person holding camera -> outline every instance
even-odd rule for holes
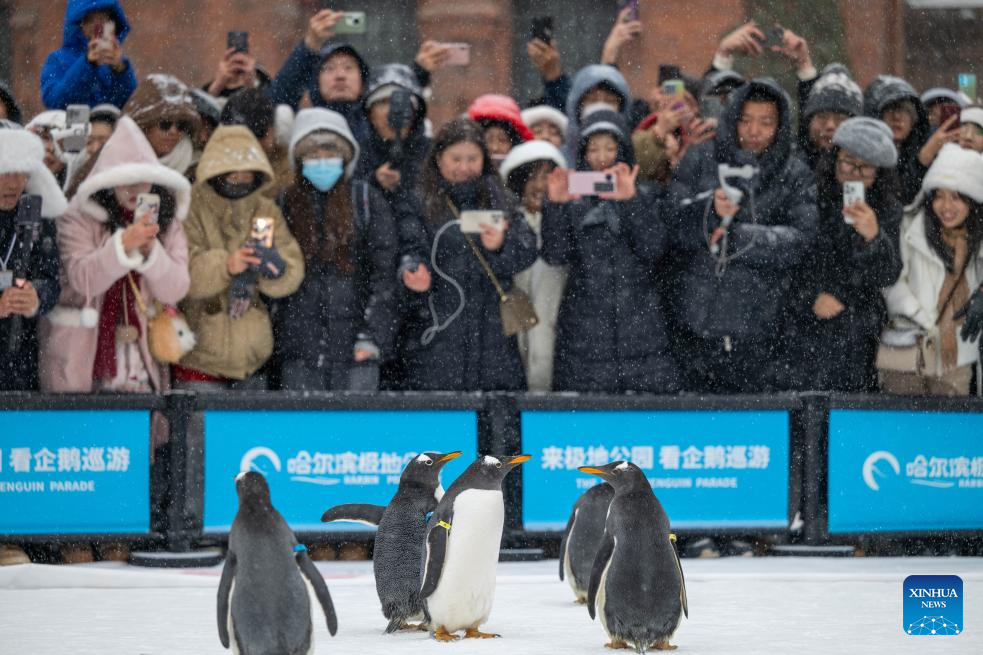
[[[38,319],[49,312],[57,302],[60,291],[59,270],[60,265],[56,233],[56,219],[64,213],[67,203],[55,179],[43,163],[44,149],[39,137],[16,126],[3,125],[0,129],[0,350],[4,353],[0,361],[0,391],[29,391],[38,389],[38,348],[37,327]],[[38,196],[41,202],[39,216],[25,215],[26,204],[21,201],[27,196]]]
[[[590,171],[607,174],[604,190],[595,185],[588,195],[580,196],[571,176],[579,174],[559,167],[548,178],[548,200],[543,207],[543,260],[553,266],[569,266],[569,276],[560,306],[557,326],[554,389],[569,391],[618,393],[629,392],[671,393],[679,389],[677,367],[668,349],[668,337],[656,280],[664,272],[660,264],[668,246],[668,233],[657,209],[656,199],[637,186],[638,168],[627,127],[621,115],[602,103],[584,107],[580,146],[577,151],[577,171]]]
[[[380,192],[366,182],[351,180],[360,149],[342,116],[321,107],[299,111],[291,139],[291,158],[298,173],[295,183],[280,195],[278,203],[305,256],[305,277],[297,292],[278,302],[275,314],[275,342],[281,366],[281,386],[289,390],[377,390],[379,361],[390,356],[394,337],[397,283],[396,266],[398,243],[395,223]]]
[[[898,281],[884,292],[891,325],[884,333],[878,359],[883,392],[904,395],[964,396],[969,395],[973,366],[980,367],[980,334],[983,322],[983,156],[949,143],[943,147],[925,176],[918,202],[910,206],[902,222],[900,244],[903,267]]]
[[[732,393],[764,391],[772,387],[781,345],[778,327],[796,269],[815,244],[818,216],[816,185],[811,171],[792,153],[794,141],[790,98],[772,79],[755,79],[734,91],[722,115],[715,140],[692,149],[681,163],[669,191],[670,217],[679,264],[675,293],[671,301],[683,343],[679,360],[688,364],[686,385],[694,391]]]
[[[48,314],[41,327],[41,387],[46,392],[86,392],[161,393],[170,388],[168,368],[155,360],[149,344],[148,325],[155,302],[174,305],[183,298],[188,288],[187,245],[182,223],[189,207],[189,186],[184,177],[159,164],[148,141],[133,120],[123,116],[97,158],[91,173],[82,183],[57,227],[62,261],[62,292],[57,307]],[[159,199],[158,214],[136,216],[136,206],[142,194],[155,194]]]
[[[62,48],[51,53],[46,60],[41,73],[41,94],[45,107],[52,109],[64,109],[73,104],[93,106],[106,103],[122,107],[137,87],[137,80],[132,64],[123,54],[122,44],[131,29],[119,0],[69,0],[66,7]]]
[[[258,66],[255,57],[247,50],[230,46],[224,53],[217,67],[215,75],[211,80],[199,88],[214,98],[226,99],[243,89],[258,89],[265,90],[272,83],[272,78],[262,67]]]
[[[805,259],[790,295],[789,323],[786,329],[788,389],[832,391],[847,393],[870,393],[878,391],[875,357],[880,334],[886,320],[886,309],[881,290],[895,283],[902,269],[898,241],[903,209],[896,170],[897,154],[890,128],[883,122],[863,116],[845,120],[832,136],[832,149],[821,157],[817,169],[820,218],[816,248]]]
[[[259,143],[248,128],[238,125],[219,127],[207,145],[198,166],[187,224],[191,284],[182,307],[189,325],[197,337],[197,346],[173,368],[177,387],[205,392],[229,389],[264,390],[268,384],[264,373],[258,373],[273,353],[273,332],[266,299],[282,298],[295,292],[304,278],[304,255],[275,204],[263,192],[274,183],[273,171]]]
[[[512,288],[514,275],[534,264],[537,255],[535,236],[524,220],[516,220],[513,202],[501,186],[489,157],[480,126],[467,119],[454,119],[438,131],[422,172],[413,211],[400,216],[401,263],[399,273],[408,292],[405,358],[410,389],[463,391],[524,390],[526,385],[516,337],[504,335],[501,299],[497,286],[506,291]],[[489,222],[479,222],[477,234],[464,233],[464,215],[479,210]],[[503,212],[498,222],[489,214],[493,211]]]

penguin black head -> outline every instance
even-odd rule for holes
[[[462,455],[461,450],[445,454],[434,452],[423,452],[407,464],[401,476],[401,482],[414,482],[435,488],[438,484],[440,471],[450,461]]]
[[[272,508],[270,490],[266,478],[260,473],[250,471],[240,473],[235,479],[240,508]]]
[[[643,471],[635,464],[625,461],[616,461],[600,467],[585,466],[577,468],[581,472],[599,476],[614,487],[615,491],[633,491],[637,489],[643,489],[652,490],[648,480]]]
[[[520,464],[531,459],[531,455],[524,455],[498,457],[489,455],[479,456],[477,460],[471,464],[461,477],[469,480],[473,478],[472,486],[480,488],[500,488],[503,480],[510,471]]]

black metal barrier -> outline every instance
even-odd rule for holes
[[[881,519],[876,505],[892,493],[907,494],[930,488],[941,494],[970,488],[983,495],[983,427],[973,435],[979,444],[945,454],[940,442],[902,446],[924,420],[937,420],[957,431],[973,430],[983,415],[983,402],[978,399],[909,398],[815,394],[729,397],[478,393],[242,393],[200,394],[174,391],[164,396],[0,394],[0,410],[6,417],[25,418],[30,410],[48,413],[112,410],[162,414],[169,424],[169,441],[155,453],[146,530],[73,533],[9,531],[0,517],[0,541],[29,542],[88,541],[142,541],[183,553],[198,544],[225,539],[224,526],[235,509],[232,477],[210,488],[206,463],[210,449],[235,442],[236,434],[294,437],[306,422],[293,427],[280,421],[286,411],[316,422],[356,411],[364,422],[366,439],[373,439],[373,418],[394,416],[405,425],[405,451],[412,451],[442,437],[452,447],[457,435],[414,433],[416,413],[453,416],[466,433],[475,435],[475,449],[482,453],[513,454],[528,451],[534,426],[557,426],[565,416],[574,427],[598,420],[605,433],[618,433],[608,412],[623,413],[613,421],[630,423],[632,416],[686,423],[707,414],[787,413],[787,514],[765,526],[712,524],[676,528],[682,535],[769,535],[777,541],[800,540],[809,546],[846,542],[873,534],[890,539],[940,531],[957,536],[983,536],[983,521],[969,525],[957,515],[939,518],[939,525],[899,516]],[[525,481],[549,468],[539,441],[540,450],[525,467],[541,467],[512,473],[506,482],[506,540],[511,546],[557,538],[557,528],[530,528],[540,517],[524,516]],[[312,475],[305,450],[297,457],[275,463],[278,472],[288,472],[324,498],[323,507],[309,520],[312,528],[322,510],[337,502],[351,502],[335,492],[339,475]],[[0,427],[0,475],[12,465],[10,448],[44,434],[26,435],[20,423],[16,430]],[[308,543],[365,540],[372,532],[297,529],[299,536]],[[223,490],[222,518],[207,520],[215,504],[206,499],[207,488]],[[207,416],[214,426],[239,425],[219,440],[220,428],[210,438],[203,426]],[[574,475],[576,458],[556,465],[557,479]],[[556,486],[557,514],[564,517],[572,505]],[[399,425],[382,427],[389,434],[403,434]],[[869,506],[855,500],[859,493],[873,498]],[[659,460],[664,469],[672,466],[680,460]],[[378,474],[392,482],[392,468]],[[876,521],[897,521],[898,530]],[[459,462],[466,464],[473,453],[466,452]],[[314,444],[322,437],[305,435]],[[13,497],[0,493],[0,503]],[[543,498],[555,496],[548,488]],[[858,453],[849,449],[856,440]]]

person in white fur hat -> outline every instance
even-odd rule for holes
[[[530,391],[550,391],[552,387],[553,362],[558,311],[567,277],[567,266],[552,266],[539,257],[533,265],[515,276],[515,284],[529,295],[540,321],[533,329],[519,334],[519,347]],[[537,248],[542,248],[542,208],[546,198],[548,176],[555,168],[565,166],[565,159],[557,146],[546,140],[537,139],[519,145],[512,149],[500,167],[500,175],[507,188],[520,199],[523,217],[537,237]]]
[[[55,306],[59,295],[59,262],[55,220],[65,211],[67,204],[55,178],[44,164],[44,147],[39,137],[8,122],[0,132],[0,353],[0,391],[37,390],[37,320]],[[18,203],[26,196],[38,196],[41,200],[41,222],[37,233],[29,240],[23,228],[18,228]],[[14,279],[18,263],[25,263],[29,277],[19,284]]]
[[[978,153],[983,153],[983,106],[975,105],[963,109],[960,116],[961,125],[960,130],[959,144],[962,148],[971,150]]]
[[[524,110],[520,114],[523,122],[531,129],[536,139],[547,141],[558,148],[562,147],[568,124],[568,117],[555,108],[548,105],[538,105]]]
[[[898,282],[884,292],[892,324],[883,336],[879,364],[882,389],[888,393],[911,395],[966,396],[969,392],[973,365],[980,362],[979,334],[964,329],[968,314],[977,314],[974,304],[983,275],[983,156],[948,143],[942,149],[925,176],[919,196],[902,223],[900,246],[903,268]],[[900,340],[906,333],[913,344],[922,344],[923,355],[910,367],[901,366],[896,354],[908,344]]]

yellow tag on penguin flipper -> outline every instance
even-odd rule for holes
[[[670,533],[669,536],[669,541],[675,543],[677,540],[677,538],[675,534],[674,533]]]
[[[449,531],[451,528],[451,524],[448,523],[442,520],[439,520],[437,524],[438,527],[441,527]]]

